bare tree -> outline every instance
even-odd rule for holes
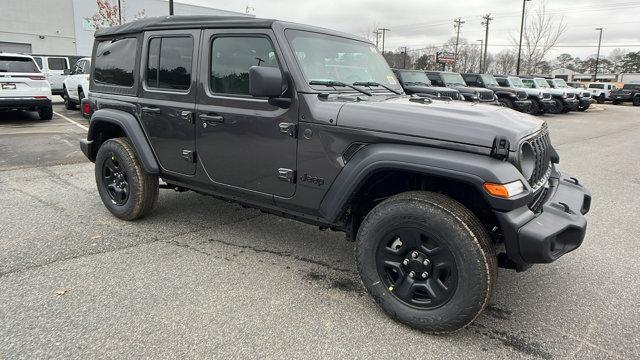
[[[530,8],[525,15],[526,19],[526,25],[524,29],[522,44],[523,49],[522,59],[525,72],[531,74],[541,70],[541,66],[546,56],[552,48],[556,46],[559,41],[567,30],[567,27],[563,17],[558,19],[547,11],[547,0],[538,1],[538,6]],[[512,41],[517,48],[518,43],[515,36],[511,35]]]
[[[97,29],[119,25],[120,21],[124,24],[126,21],[124,11],[120,15],[120,10],[117,2],[112,3],[110,0],[96,0],[98,11],[93,16],[85,18],[93,28]],[[143,9],[134,15],[134,20],[140,19],[145,17],[145,10]],[[124,7],[124,0],[122,0],[122,7]]]
[[[517,52],[512,49],[505,49],[498,53],[495,57],[495,61],[492,65],[491,72],[497,74],[510,74],[515,73],[516,66],[517,62]]]

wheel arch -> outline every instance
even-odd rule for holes
[[[333,222],[348,222],[346,216],[358,211],[357,206],[364,206],[363,211],[368,211],[367,206],[375,206],[376,201],[405,191],[422,190],[441,192],[448,195],[469,207],[508,210],[521,206],[529,201],[530,194],[526,193],[509,200],[490,196],[481,188],[485,182],[504,183],[520,180],[527,183],[517,169],[510,163],[491,158],[485,155],[466,153],[444,149],[430,148],[408,145],[384,144],[367,145],[355,154],[332,183],[320,206],[321,215]],[[480,201],[471,207],[469,201]],[[377,198],[371,203],[372,195]]]
[[[102,143],[112,138],[121,137],[127,137],[130,141],[145,171],[150,174],[160,174],[159,165],[156,157],[140,125],[135,117],[131,114],[120,110],[110,109],[99,109],[92,115],[88,132],[87,139],[92,145],[88,155],[91,161],[95,161],[97,152]]]

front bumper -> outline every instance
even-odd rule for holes
[[[91,140],[81,139],[80,142],[80,148],[83,153],[90,161],[95,162],[95,153],[93,147],[94,142]]]
[[[571,111],[576,110],[578,109],[580,105],[580,101],[574,98],[575,99],[563,99],[563,101],[567,109]]]
[[[547,99],[540,99],[540,102],[542,106],[545,111],[546,112],[553,108],[554,108],[555,104],[554,100],[551,98]]]
[[[526,112],[530,111],[531,105],[531,100],[517,100],[513,102],[514,106],[514,109],[522,112]]]
[[[581,108],[590,106],[594,101],[592,98],[585,98],[583,97],[579,99],[579,107]]]
[[[633,98],[630,94],[611,94],[610,99],[614,101],[618,101],[622,102],[627,101],[632,101],[632,97]]]
[[[520,271],[524,270],[534,263],[550,263],[580,246],[585,236],[587,222],[584,215],[589,211],[591,203],[591,195],[588,189],[582,186],[577,179],[555,171],[549,181],[549,188],[545,195],[540,212],[536,214],[526,206],[506,212],[494,211],[502,229],[507,258],[516,270]]]
[[[47,98],[38,98],[22,97],[17,98],[0,98],[0,108],[5,109],[18,109],[22,110],[37,109],[51,107],[52,105],[51,99]]]

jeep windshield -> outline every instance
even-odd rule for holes
[[[529,88],[532,86],[525,86],[525,85],[521,79],[517,77],[508,77],[509,80],[514,87],[522,88],[529,87]]]
[[[550,86],[546,80],[541,78],[537,78],[533,80],[537,86],[541,88],[550,88]]]
[[[467,86],[464,80],[460,74],[454,73],[440,73],[441,77],[444,83],[448,86]]]
[[[383,84],[393,89],[401,90],[395,76],[376,47],[367,42],[331,35],[290,29],[285,32],[287,38],[296,57],[298,64],[308,83],[323,83],[340,82],[352,85],[356,83],[376,83]],[[326,85],[312,85],[326,87]]]
[[[493,75],[487,74],[482,74],[480,76],[485,86],[498,87],[499,87],[499,85],[497,81]]]
[[[400,77],[405,85],[410,86],[424,86],[428,87],[432,85],[426,74],[422,71],[418,72],[414,71],[400,71],[399,73]]]
[[[561,88],[570,88],[570,86],[562,79],[555,79],[551,80],[553,81],[556,86],[556,87]]]

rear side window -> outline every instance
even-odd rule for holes
[[[149,54],[147,63],[146,76],[147,86],[153,88],[179,90],[189,90],[191,81],[193,46],[193,39],[190,37],[167,37],[165,38],[151,38],[149,45]]]
[[[130,87],[134,86],[134,74],[137,44],[137,38],[125,38],[98,42],[96,50],[94,80],[95,82],[113,86]]]
[[[270,41],[266,38],[262,37],[243,37],[235,36],[233,37],[221,37],[214,39],[212,46],[212,50],[210,74],[210,88],[212,92],[218,93],[249,95],[249,68],[252,66],[259,66],[278,67],[277,59],[273,48]]]
[[[603,84],[591,84],[590,83],[589,88],[598,89],[604,89],[605,85]]]
[[[8,72],[17,73],[39,73],[40,71],[33,60],[29,58],[23,57],[0,56],[0,73]]]
[[[68,68],[67,63],[65,58],[47,58],[47,62],[49,70],[64,70]]]

